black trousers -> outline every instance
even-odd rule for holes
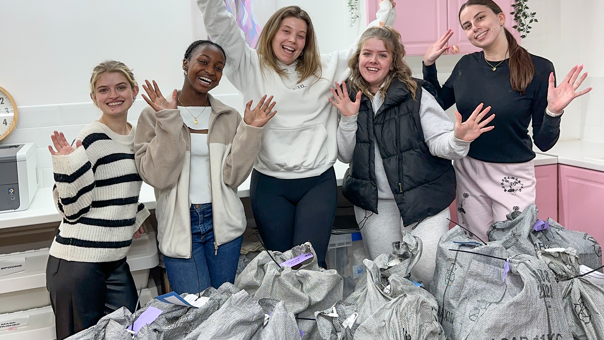
[[[283,252],[288,250],[297,245],[310,241],[317,254],[319,265],[326,268],[325,259],[337,207],[337,188],[334,168],[332,167],[322,174],[314,177],[299,179],[279,179],[262,174],[255,170],[252,173],[250,191],[251,203],[256,224],[267,249]]]
[[[99,263],[92,263],[68,261],[49,256],[46,271],[46,283],[55,317],[56,331],[58,340],[64,339],[95,324],[104,316],[123,306],[133,312],[136,306],[138,296],[133,278],[125,258],[118,261]]]

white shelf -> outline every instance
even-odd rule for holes
[[[10,254],[0,255],[0,261],[18,258],[25,257],[25,271],[0,277],[0,294],[22,291],[45,287],[46,285],[46,276],[45,271],[48,258],[49,248],[34,250]],[[150,269],[158,265],[159,261],[155,235],[154,233],[147,233],[140,238],[133,241],[127,259],[131,272],[136,272]]]
[[[54,314],[51,306],[46,307],[6,314],[0,314],[0,322],[4,322],[13,319],[23,318],[29,316],[29,321],[27,326],[20,327],[14,330],[8,330],[0,331],[0,340],[56,340],[56,335]]]

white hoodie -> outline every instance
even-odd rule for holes
[[[208,36],[226,51],[227,59],[224,72],[229,80],[243,95],[244,104],[253,99],[255,106],[264,94],[274,95],[276,115],[265,125],[261,148],[254,166],[257,171],[269,176],[282,179],[306,178],[320,175],[332,166],[337,158],[337,149],[336,134],[338,123],[338,110],[329,103],[328,97],[332,96],[330,89],[336,81],[341,82],[349,77],[348,60],[356,49],[356,42],[349,49],[321,55],[322,74],[320,79],[310,77],[299,83],[300,76],[295,70],[295,63],[289,66],[278,63],[287,73],[283,78],[271,69],[266,69],[262,73],[257,52],[246,44],[243,34],[236,22],[235,18],[229,13],[223,0],[197,0],[198,5],[203,14],[203,19]],[[377,20],[368,26],[376,26],[380,21],[392,26],[395,19],[395,12],[390,1],[385,0],[380,3],[380,7],[376,15]]]

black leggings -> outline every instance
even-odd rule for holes
[[[68,261],[49,256],[46,271],[46,282],[55,316],[57,339],[62,340],[78,332],[94,325],[104,316],[123,306],[133,312],[138,298],[136,288],[126,258],[117,261],[102,263],[91,263]]]
[[[262,174],[255,170],[252,173],[250,191],[251,203],[256,224],[266,247],[271,250],[283,252],[288,250],[297,245],[310,241],[317,255],[320,266],[326,268],[325,259],[337,207],[337,188],[335,174],[333,167],[318,176],[300,179],[279,179]]]

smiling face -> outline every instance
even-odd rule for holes
[[[278,60],[284,64],[291,65],[301,55],[306,43],[307,25],[304,20],[293,17],[287,17],[282,20],[279,28],[272,40],[271,45],[273,53]]]
[[[460,21],[462,28],[471,44],[482,49],[488,48],[501,39],[506,40],[503,26],[505,22],[505,16],[503,13],[495,14],[489,7],[482,5],[471,5],[465,7],[460,13]]]
[[[386,48],[384,43],[382,40],[375,38],[370,38],[364,43],[359,56],[359,71],[364,80],[367,82],[370,88],[370,92],[374,94],[377,92],[389,73],[392,65],[393,59],[391,52]]]
[[[138,93],[138,86],[132,86],[124,74],[120,72],[106,72],[101,74],[100,74],[94,85],[94,92],[90,94],[92,99],[104,114],[112,115],[127,114],[128,109],[131,107],[135,98]]]
[[[187,71],[185,86],[190,86],[196,91],[202,93],[206,93],[218,85],[221,79],[224,66],[225,66],[225,57],[221,50],[215,46],[210,44],[204,44],[195,49],[191,54],[190,58],[183,61],[183,70]]]

